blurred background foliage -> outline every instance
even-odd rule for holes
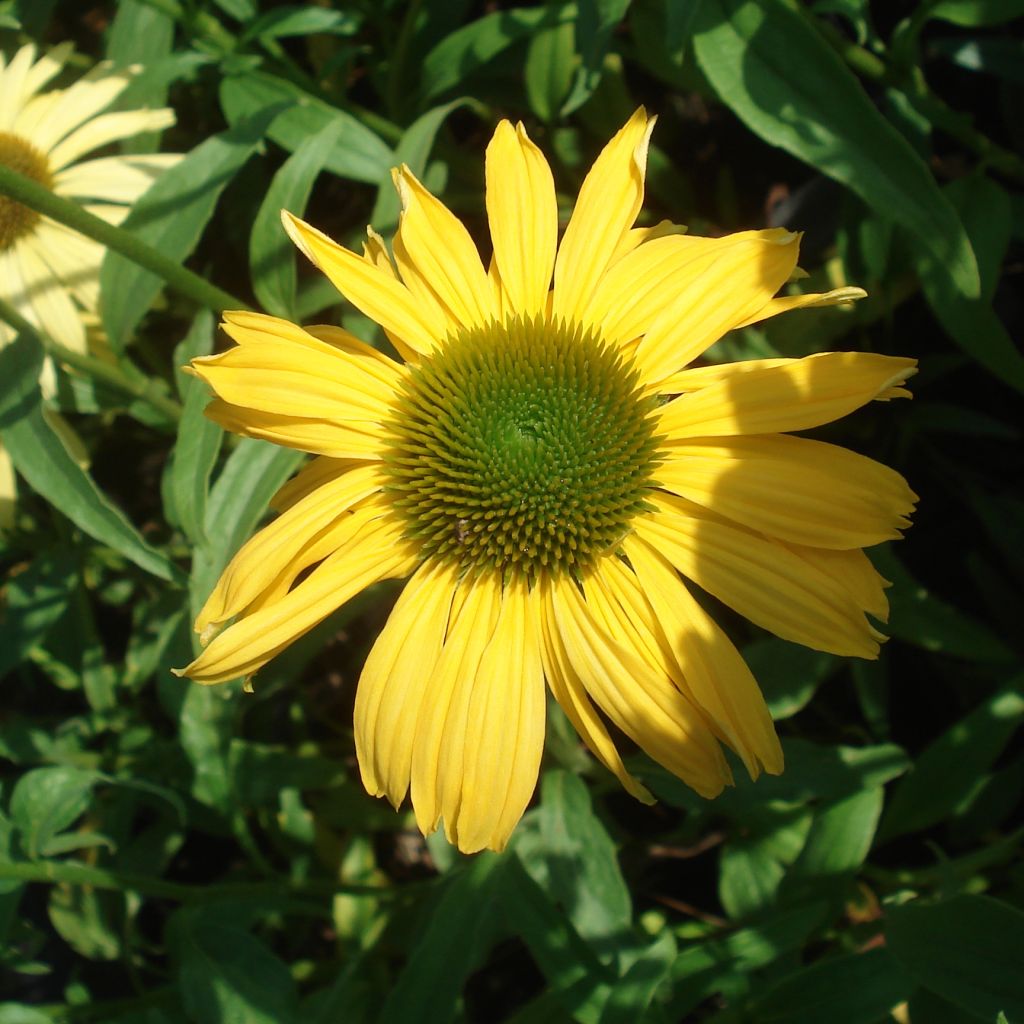
[[[851,348],[919,357],[914,403],[869,408],[819,434],[897,466],[922,497],[915,528],[897,548],[872,552],[892,587],[891,639],[877,663],[845,661],[789,645],[721,613],[761,680],[783,737],[788,770],[705,803],[639,755],[630,764],[661,798],[651,809],[632,802],[586,754],[553,708],[541,789],[506,854],[463,857],[360,789],[350,721],[354,680],[397,591],[382,585],[350,603],[264,670],[254,695],[235,684],[205,690],[168,674],[191,657],[190,617],[300,456],[259,442],[227,439],[201,415],[206,394],[176,368],[215,345],[215,318],[118,253],[102,269],[103,375],[61,368],[52,400],[86,442],[91,468],[72,461],[40,412],[38,341],[28,337],[2,351],[1,435],[22,479],[14,524],[2,537],[0,746],[0,1024],[58,1021],[213,1022],[744,1022],[858,1024],[1024,1021],[1024,865],[1021,861],[1024,683],[1020,662],[1024,545],[1019,411],[1024,362],[1012,339],[1024,322],[1024,3],[1019,0],[594,0],[521,6],[453,0],[332,0],[294,6],[265,0],[3,0],[0,11],[2,48],[74,40],[80,71],[101,58],[144,65],[124,104],[175,107],[177,126],[131,146],[188,153],[140,202],[125,227],[244,302],[296,321],[334,320],[375,342],[371,326],[291,253],[276,216],[283,205],[350,245],[370,223],[387,235],[398,215],[388,169],[404,160],[453,206],[484,246],[483,150],[498,117],[521,119],[552,161],[563,217],[596,151],[641,102],[660,117],[650,154],[646,222],[669,218],[707,235],[777,224],[804,231],[801,290],[862,284],[871,297],[852,309],[807,310],[732,334],[708,354],[713,361]]]

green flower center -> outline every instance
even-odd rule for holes
[[[467,330],[448,339],[435,354],[412,366],[389,425],[394,439],[385,461],[394,508],[407,520],[407,534],[420,545],[425,557],[445,558],[464,568],[490,569],[535,579],[539,573],[570,573],[577,577],[599,557],[615,549],[629,530],[630,520],[644,509],[656,462],[655,399],[643,396],[637,369],[591,331],[561,322],[517,317]]]
[[[0,163],[44,186],[50,190],[53,186],[53,179],[46,156],[28,141],[12,133],[0,130]],[[0,194],[0,252],[7,250],[17,240],[30,232],[41,217],[37,212],[6,196]]]

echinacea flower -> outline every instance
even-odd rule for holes
[[[391,257],[372,230],[360,257],[291,215],[283,216],[290,237],[352,303],[382,326],[405,362],[398,363],[333,326],[305,328],[255,313],[227,313],[225,329],[237,347],[191,364],[216,394],[208,415],[228,429],[318,455],[275,496],[280,516],[239,550],[196,620],[206,650],[181,673],[206,684],[250,675],[349,598],[379,579],[411,577],[366,661],[355,696],[355,742],[364,786],[398,806],[410,791],[417,823],[425,834],[439,825],[464,852],[503,847],[536,788],[545,728],[545,683],[596,757],[639,799],[652,799],[621,761],[606,720],[704,797],[715,797],[732,778],[721,744],[734,750],[751,776],[782,771],[783,757],[765,702],[740,655],[692,592],[695,585],[780,637],[839,654],[875,658],[881,636],[865,617],[885,618],[884,585],[862,548],[899,536],[916,499],[899,474],[858,454],[789,434],[835,420],[869,402],[901,395],[913,360],[845,352],[686,368],[727,331],[791,309],[859,298],[860,290],[774,298],[796,267],[799,237],[784,230],[748,231],[721,238],[696,238],[665,228],[637,229],[652,120],[641,108],[604,149],[585,180],[560,243],[552,172],[521,124],[499,123],[486,154],[486,205],[494,254],[487,269],[463,224],[404,167],[393,172],[403,210]]]
[[[21,47],[8,61],[0,53],[0,162],[111,223],[120,223],[132,205],[161,172],[182,158],[177,154],[111,155],[82,160],[93,151],[144,132],[164,129],[175,122],[170,109],[106,110],[138,73],[139,67],[117,68],[103,61],[66,88],[43,89],[60,74],[72,52],[72,44],[64,42],[37,59],[33,44]],[[96,324],[99,292],[99,274],[106,247],[7,197],[0,194],[0,297],[49,338],[77,352],[86,351],[90,323]],[[0,527],[9,522],[13,505],[14,477],[7,455],[0,448]],[[15,332],[0,320],[0,346],[11,340]],[[44,389],[52,390],[51,367],[44,371]],[[68,428],[63,431],[72,447],[75,443]]]

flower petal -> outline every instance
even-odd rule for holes
[[[743,321],[734,325],[735,330],[789,311],[806,308],[818,308],[850,303],[867,297],[867,292],[859,287],[845,286],[822,293],[807,293],[770,299],[763,307]]]
[[[463,766],[467,739],[468,691],[479,673],[483,656],[493,636],[500,609],[500,582],[489,573],[475,578],[465,577],[459,585],[443,650],[430,680],[430,699],[425,703],[413,744],[411,774],[412,802],[418,826],[425,835],[435,830],[443,813],[447,830],[457,815],[459,795],[458,776]]]
[[[673,440],[689,437],[771,433],[803,430],[839,419],[905,381],[916,371],[916,360],[866,353],[840,352],[813,355],[785,364],[733,375],[698,391],[680,396],[662,407],[658,430]]]
[[[253,674],[282,650],[362,590],[380,580],[409,575],[416,566],[416,554],[404,540],[402,526],[387,516],[366,523],[364,517],[352,515],[352,536],[305,579],[279,600],[240,620],[216,637],[197,659],[176,674],[186,676],[198,682],[211,684]]]
[[[782,638],[830,653],[874,659],[878,653],[878,638],[849,592],[828,574],[776,541],[715,519],[688,502],[667,495],[650,498],[661,514],[639,517],[633,522],[637,535],[661,553],[682,574],[745,617]]]
[[[443,647],[453,597],[458,585],[457,573],[448,566],[424,563],[404,588],[366,660],[357,687],[354,715],[356,749],[363,785],[374,796],[384,795],[397,808],[409,790],[413,747],[421,724],[424,702],[433,698],[432,678]]]
[[[286,231],[299,249],[328,277],[341,294],[387,331],[394,333],[402,342],[420,353],[429,353],[445,337],[446,324],[418,304],[408,289],[374,261],[362,257],[339,245],[324,234],[284,210],[281,218]]]
[[[203,634],[209,625],[224,622],[244,609],[290,564],[294,562],[300,549],[312,539],[344,517],[350,519],[348,509],[381,489],[386,480],[378,464],[361,464],[325,483],[296,503],[247,541],[227,566],[196,619],[195,631]]]
[[[31,136],[34,144],[47,153],[61,140],[76,128],[93,119],[120,94],[136,74],[138,66],[130,68],[114,68],[110,62],[104,61],[96,65],[73,84],[62,92],[60,102],[48,118],[32,127]]]
[[[497,313],[493,301],[492,290],[475,244],[461,221],[456,217],[416,179],[407,166],[403,165],[392,173],[402,205],[400,232],[403,245],[408,257],[431,290],[463,327],[478,326],[497,318]]]
[[[32,235],[25,235],[8,252],[7,269],[5,282],[11,305],[53,340],[77,352],[84,352],[86,348],[85,330],[80,313],[75,307],[64,285],[47,264],[40,249],[38,240]]]
[[[546,159],[529,138],[521,121],[514,129],[509,121],[501,120],[486,151],[486,205],[495,259],[503,286],[510,303],[510,312],[531,317],[544,311],[551,280],[557,243],[558,217],[554,181]]]
[[[141,154],[100,158],[76,164],[61,171],[54,177],[54,190],[57,194],[77,199],[91,199],[126,204],[133,204],[164,171],[182,160],[180,154]]]
[[[750,670],[730,640],[698,603],[672,567],[654,548],[636,537],[628,537],[624,543],[624,550],[636,574],[639,585],[651,606],[680,667],[691,699],[711,717],[728,743],[742,758],[751,778],[756,778],[762,767],[771,774],[779,774],[783,768],[783,754],[763,696]]]
[[[771,229],[728,239],[692,264],[681,276],[673,281],[668,300],[652,305],[657,314],[647,326],[634,355],[647,381],[658,381],[692,361],[726,333],[764,305],[786,281],[796,264],[800,236],[780,229]]]
[[[553,311],[555,316],[572,321],[589,322],[588,305],[600,279],[636,218],[642,206],[648,145],[656,118],[649,118],[642,106],[603,149],[582,184],[576,204],[560,244],[555,262]]]
[[[656,479],[662,487],[749,528],[790,542],[814,547],[848,549],[868,546],[899,537],[900,531],[908,526],[916,498],[900,474],[877,462],[834,445],[781,434],[678,441],[663,446]]]
[[[649,755],[706,798],[716,796],[730,779],[728,767],[718,745],[684,696],[665,677],[653,670],[643,658],[607,633],[597,621],[571,579],[560,579],[539,584],[552,617],[549,629],[558,630],[571,667],[584,682],[591,696],[614,723],[643,748]]]
[[[50,169],[55,172],[69,165],[84,155],[108,144],[146,132],[159,131],[174,124],[176,118],[172,109],[165,108],[150,110],[115,111],[103,114],[86,121],[55,145],[49,154]],[[18,122],[24,121],[27,126],[26,131],[30,131],[32,122],[39,116],[29,104]],[[35,102],[46,100],[59,94],[53,93],[38,97]]]

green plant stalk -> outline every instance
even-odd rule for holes
[[[928,121],[972,151],[993,169],[1018,182],[1024,183],[1024,161],[1014,153],[1000,146],[973,127],[969,116],[950,107],[941,99],[931,92],[919,68],[912,69],[909,74],[901,74],[876,55],[848,39],[832,26],[816,20],[815,25],[822,36],[837,52],[855,73],[868,79],[904,92],[911,103]]]
[[[22,861],[0,863],[0,881],[77,885],[102,890],[135,892],[146,897],[170,899],[185,903],[250,897],[292,895],[327,895],[340,894],[377,898],[405,897],[412,885],[399,888],[326,882],[293,883],[285,879],[259,883],[226,883],[207,885],[172,882],[164,879],[95,867],[71,860],[30,862]]]
[[[131,232],[115,226],[92,214],[77,204],[57,195],[42,185],[0,163],[0,193],[86,236],[119,253],[160,277],[171,289],[205,307],[220,311],[227,309],[251,309],[248,304],[205,280],[143,241]]]
[[[4,300],[0,298],[0,318],[20,333],[26,333],[36,338],[47,354],[57,361],[68,366],[93,379],[105,383],[127,395],[146,402],[173,421],[179,420],[182,413],[180,404],[160,391],[156,381],[141,374],[136,380],[127,375],[121,368],[90,355],[67,348],[41,333],[37,328],[26,320]]]

